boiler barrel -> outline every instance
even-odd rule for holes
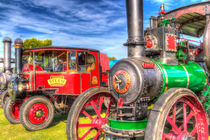
[[[195,92],[197,92],[201,91],[207,86],[208,82],[208,77],[203,69],[196,63],[192,62],[188,62],[188,64],[179,63],[178,65],[167,65],[158,60],[152,60],[158,67],[160,70],[162,74],[163,82],[163,84],[161,92],[162,93],[168,89],[172,88],[181,87],[190,89]]]

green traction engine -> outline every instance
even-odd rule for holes
[[[100,139],[113,140],[143,139],[148,140],[208,140],[208,116],[210,104],[210,91],[208,73],[210,69],[210,22],[209,18],[210,12],[208,6],[205,10],[206,5],[210,5],[209,1],[188,6],[166,13],[162,3],[158,17],[151,17],[150,21],[151,23],[150,27],[143,31],[143,0],[126,0],[128,28],[128,41],[124,45],[128,47],[128,57],[117,62],[112,68],[109,73],[109,88],[98,87],[93,88],[80,95],[74,103],[68,117],[67,130],[67,136],[69,140],[87,140],[92,139],[96,140]],[[182,34],[184,34],[198,37],[204,35],[203,44],[197,45],[193,45],[186,39],[181,38]],[[199,7],[203,7],[205,13],[199,17],[201,23],[206,23],[197,27],[193,21],[200,22],[194,18],[199,15],[191,14]],[[191,21],[195,28],[190,28],[189,24],[189,13],[192,19]],[[200,32],[194,29],[199,27]],[[191,8],[192,13],[189,12],[189,8]],[[177,17],[182,14],[185,16]]]

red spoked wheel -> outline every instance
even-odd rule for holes
[[[48,108],[45,104],[41,103],[37,103],[33,105],[30,109],[28,113],[29,119],[30,122],[34,124],[40,124],[44,122],[45,122],[48,117],[49,114],[48,109]]]
[[[161,96],[155,104],[150,114],[146,131],[145,136],[145,140],[208,140],[208,125],[204,109],[203,109],[202,105],[199,100],[193,92],[187,89],[170,89],[165,93]]]
[[[23,126],[28,130],[31,131],[35,131],[47,128],[51,123],[53,121],[54,115],[54,107],[51,101],[47,98],[43,96],[34,96],[29,98],[22,104],[22,105],[20,109],[20,121]]]
[[[19,118],[19,114],[20,108],[22,104],[22,102],[14,102],[10,99],[7,99],[7,100],[4,106],[4,114],[7,120],[12,124],[16,124],[20,123]]]
[[[88,90],[79,96],[74,103],[70,111],[68,116],[67,129],[67,136],[69,140],[87,140],[91,139],[95,140],[104,139],[104,132],[102,126],[108,123],[107,120],[107,116],[112,112],[116,111],[116,102],[115,100],[107,89],[108,88],[102,88],[96,87],[98,88],[93,88],[89,90]]]

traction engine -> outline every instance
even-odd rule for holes
[[[145,140],[189,140],[193,139],[200,140],[208,140],[208,126],[207,117],[209,109],[209,97],[210,93],[208,83],[209,85],[210,55],[210,30],[209,9],[205,9],[204,20],[206,23],[203,27],[203,32],[196,36],[204,34],[204,39],[203,46],[194,46],[187,40],[181,39],[181,34],[193,35],[194,32],[187,30],[184,18],[186,15],[178,19],[170,15],[177,15],[170,12],[167,14],[164,9],[164,4],[161,5],[158,17],[151,17],[151,25],[143,33],[143,0],[126,0],[128,29],[128,41],[124,45],[128,47],[128,57],[117,62],[112,68],[109,73],[109,88],[105,89],[101,87],[93,88],[85,92],[78,97],[69,113],[67,127],[67,136],[69,140],[91,139],[100,139],[103,137],[108,140],[115,140],[134,139],[144,137]],[[209,1],[184,7],[183,9],[189,8],[210,5]],[[196,53],[192,52],[196,47]],[[83,120],[86,118],[89,122]]]

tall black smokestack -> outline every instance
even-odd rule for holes
[[[144,50],[144,46],[143,29],[143,0],[126,0],[127,13],[127,17],[128,35],[128,40],[126,44],[124,45],[128,46],[128,57],[141,57],[145,55]]]
[[[23,43],[22,39],[18,38],[15,40],[14,48],[15,46],[15,71],[18,75],[21,74],[22,66],[22,51]]]
[[[12,41],[9,37],[5,37],[3,40],[4,46],[4,64],[3,69],[4,67],[4,72],[11,72],[11,45]]]

